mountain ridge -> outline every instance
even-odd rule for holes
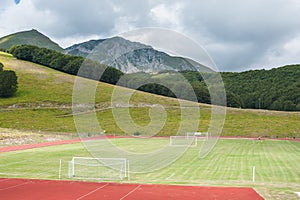
[[[161,71],[169,70],[178,71],[184,71],[188,70],[193,71],[213,71],[208,68],[198,63],[194,67],[195,61],[190,63],[189,59],[181,57],[175,56],[171,56],[164,52],[156,50],[152,46],[143,44],[138,42],[135,42],[119,37],[106,38],[108,39],[93,40],[73,45],[65,49],[65,53],[73,55],[78,56],[88,57],[93,60],[100,62],[100,63],[109,65],[118,69],[125,73],[133,73],[140,72],[153,73],[157,73]]]
[[[102,39],[95,39],[80,43],[75,44],[65,49],[64,49],[54,42],[48,37],[37,30],[33,29],[14,33],[0,38],[0,49],[7,51],[9,49],[13,46],[20,45],[32,45],[57,51],[72,55],[79,56],[86,58],[87,57],[93,60],[113,67],[120,70],[125,73],[134,73],[138,72],[157,73],[168,70],[171,71],[199,71],[208,72],[212,70],[190,59],[178,56],[172,56],[162,51],[155,50],[152,46],[129,40],[118,36]]]
[[[26,44],[30,45],[34,45],[40,47],[46,48],[54,50],[61,52],[63,51],[63,48],[53,41],[48,37],[37,30],[33,29],[32,30],[28,30],[14,33],[0,38],[0,49],[7,50],[11,48],[13,46]]]

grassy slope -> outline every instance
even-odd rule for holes
[[[5,49],[9,49],[11,46],[24,44],[28,44],[37,46],[52,49],[58,51],[63,51],[63,48],[62,48],[57,44],[52,41],[47,37],[39,32],[35,30],[31,30],[29,31],[24,31],[16,33],[0,38],[0,48]]]
[[[11,69],[17,72],[19,80],[19,89],[15,97],[0,100],[1,113],[0,118],[0,128],[7,128],[47,132],[76,132],[73,119],[71,115],[72,93],[73,85],[75,77],[50,69],[46,67],[23,61],[18,60],[6,54],[0,53],[0,62],[4,63],[6,69]],[[223,134],[228,136],[256,136],[260,135],[285,137],[286,136],[293,136],[300,137],[300,128],[298,125],[300,118],[300,113],[294,113],[251,110],[228,109]],[[168,115],[167,122],[160,134],[169,135],[174,134],[179,125],[180,119],[180,109],[173,107],[179,105],[177,100],[140,92],[135,92],[135,94],[131,99],[131,104],[138,105],[139,103],[158,104],[165,106]],[[96,103],[99,108],[107,108],[110,104],[111,96],[114,86],[99,82],[96,97]],[[109,133],[116,132],[121,132],[114,121],[111,109],[105,109],[97,114],[103,128]],[[133,118],[137,124],[146,125],[149,121],[148,112],[149,108],[131,108],[130,111]],[[194,107],[200,105],[201,109],[200,131],[206,131],[209,125],[210,120],[210,107],[206,105],[193,103]],[[192,120],[187,123],[196,123]],[[124,88],[123,91],[131,91]]]
[[[267,199],[298,199],[294,193],[299,188],[300,178],[298,171],[300,167],[300,159],[299,155],[300,147],[300,143],[288,141],[263,141],[263,142],[252,140],[219,140],[216,146],[209,156],[203,159],[199,159],[198,152],[201,146],[200,141],[197,147],[190,148],[182,157],[167,167],[151,173],[139,174],[131,174],[131,182],[146,183],[151,183],[180,184],[242,186],[254,187],[261,194]],[[88,152],[80,142],[76,144],[55,146],[14,152],[2,153],[0,156],[1,163],[0,170],[2,177],[23,177],[53,179],[57,179],[58,175],[58,164],[60,159],[62,159],[62,178],[67,179],[68,162],[74,156],[90,156]],[[156,139],[148,141],[148,145],[140,145],[147,143],[138,139],[112,139],[113,143],[124,150],[129,150],[133,152],[149,152],[162,147],[162,144],[168,144],[168,139]],[[256,176],[255,183],[252,182],[252,167],[256,166]]]

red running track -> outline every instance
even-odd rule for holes
[[[78,181],[63,181],[24,179],[20,179],[0,178],[0,198],[4,200],[41,200],[39,199],[48,200],[75,200],[73,199],[82,200],[187,200],[235,200],[264,200],[254,189],[250,188],[224,187],[189,186],[169,185],[131,184],[107,183],[82,182]]]

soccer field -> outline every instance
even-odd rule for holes
[[[161,169],[148,173],[130,173],[130,180],[124,179],[123,182],[146,183],[182,184],[197,185],[221,185],[244,186],[251,186],[257,188],[259,192],[268,194],[272,197],[282,194],[289,199],[289,195],[293,196],[295,192],[300,192],[300,143],[291,141],[267,140],[262,141],[246,139],[220,139],[211,153],[206,157],[201,159],[198,154],[203,141],[198,141],[197,146],[188,148],[186,152],[178,159],[169,165]],[[87,157],[92,157],[82,143],[71,144],[39,148],[27,150],[3,153],[0,154],[0,177],[34,178],[45,179],[58,179],[60,174],[60,179],[68,179],[68,163],[74,156]],[[169,144],[169,138],[142,139],[124,138],[111,139],[112,144],[125,151],[142,154],[148,152],[155,151]],[[253,182],[253,167],[255,167],[255,182]],[[59,174],[59,165],[61,159],[61,171]],[[89,141],[95,144],[100,141]],[[143,167],[143,163],[139,164]]]

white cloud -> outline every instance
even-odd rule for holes
[[[284,65],[293,64],[299,64],[300,62],[300,34],[279,45],[269,49],[260,61],[259,63],[260,63],[268,68],[272,67],[276,67]]]
[[[157,22],[158,25],[166,27],[170,27],[177,28],[177,29],[181,27],[181,19],[182,11],[183,7],[184,7],[182,3],[175,3],[172,5],[160,4],[154,7],[150,10],[150,16],[153,20]]]
[[[137,18],[133,17],[126,16],[122,16],[117,19],[115,25],[114,23],[114,27],[112,31],[114,33],[118,33],[116,34],[128,31],[135,29],[136,26],[134,25],[137,20]]]

